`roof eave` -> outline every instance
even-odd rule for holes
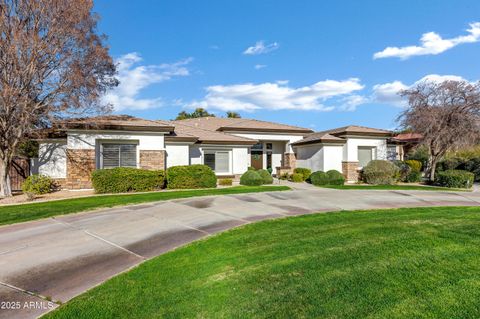
[[[221,127],[217,129],[217,131],[232,132],[239,131],[246,132],[244,131],[259,132],[265,132],[270,133],[274,132],[279,133],[299,133],[297,134],[313,133],[313,131],[309,129],[277,129],[259,128],[255,128],[233,127]]]

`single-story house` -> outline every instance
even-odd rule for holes
[[[291,171],[296,167],[305,167],[314,170],[324,170],[335,169],[344,173],[349,181],[356,181],[357,171],[371,159],[397,159],[401,143],[390,141],[392,133],[388,131],[356,126],[350,126],[328,131],[315,133],[307,128],[251,119],[207,117],[174,121],[148,120],[122,115],[89,118],[71,119],[56,123],[39,140],[39,158],[33,161],[32,172],[49,176],[55,180],[66,189],[76,189],[91,188],[91,173],[96,169],[119,167],[129,167],[149,169],[165,169],[172,166],[198,164],[209,165],[219,177],[238,177],[250,167],[272,169],[274,174]]]

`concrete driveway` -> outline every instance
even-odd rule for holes
[[[265,219],[327,211],[429,206],[480,206],[480,193],[423,191],[383,191],[337,190],[306,187],[292,191],[205,197],[167,201],[69,215],[13,225],[0,227],[0,307],[0,318],[32,318],[40,315],[56,305],[47,301],[51,299],[64,302],[115,275],[137,265],[143,261],[190,242],[237,226]]]

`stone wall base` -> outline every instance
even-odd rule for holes
[[[165,170],[165,165],[166,151],[164,150],[140,150],[140,168],[150,170]]]
[[[91,177],[92,172],[96,169],[95,149],[67,149],[67,176],[65,184],[65,188],[70,189],[87,189],[92,188]]]
[[[289,167],[293,169],[296,168],[296,157],[294,153],[284,153],[283,158],[283,167]]]
[[[342,172],[346,180],[346,182],[353,183],[358,182],[359,178],[358,166],[358,162],[351,162],[345,161],[343,162],[342,163]]]

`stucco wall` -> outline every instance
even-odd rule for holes
[[[186,144],[166,144],[166,163],[167,168],[173,166],[185,165],[189,165],[190,161],[189,160],[189,149],[190,145]]]
[[[151,133],[125,132],[105,131],[97,132],[93,131],[89,132],[81,131],[68,131],[67,143],[69,149],[95,149],[97,145],[96,140],[107,140],[130,141],[138,141],[138,150],[165,150],[164,136],[163,133]]]
[[[324,145],[323,150],[324,148],[324,152],[323,156],[324,160],[324,164],[323,171],[336,170],[340,172],[342,172],[343,145]]]
[[[314,171],[323,171],[324,164],[323,157],[323,153],[324,149],[322,145],[318,144],[311,145],[307,145],[295,147],[295,149],[297,156],[297,167],[304,168],[308,168]]]
[[[245,172],[250,164],[250,155],[248,151],[248,147],[234,146],[212,145],[191,145],[189,153],[190,155],[190,164],[203,164],[204,162],[203,158],[204,150],[225,150],[229,151],[230,164],[228,173],[224,173],[224,175],[241,174]]]
[[[282,152],[292,153],[293,152],[292,148],[289,144],[300,140],[303,139],[303,136],[296,135],[278,134],[273,134],[251,133],[243,133],[238,132],[240,133],[230,133],[230,134],[248,138],[253,139],[265,141],[287,141],[288,143],[287,147]]]
[[[52,178],[66,178],[67,172],[67,165],[66,154],[67,144],[66,140],[64,141],[57,141],[43,142],[39,143],[39,159],[31,162],[36,166],[32,167],[32,171],[39,174],[48,176]]]
[[[385,138],[364,138],[348,137],[346,143],[343,148],[343,161],[353,162],[358,161],[358,146],[367,146],[376,147],[376,157],[373,159],[380,159],[384,160],[387,159],[387,144]]]

